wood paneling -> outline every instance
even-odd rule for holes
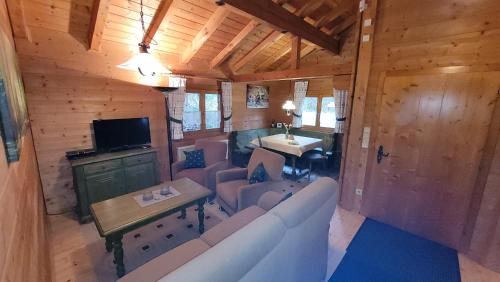
[[[292,99],[293,95],[289,95],[290,91],[290,81],[277,81],[275,82],[256,82],[251,84],[264,85],[270,86],[269,87],[270,104],[268,109],[248,109],[246,105],[246,99],[247,83],[233,83],[233,104],[232,108],[233,124],[233,130],[241,130],[270,127],[273,119],[278,122],[281,121],[291,122],[291,117],[287,117],[285,113],[281,108],[282,104],[288,99]]]
[[[167,179],[169,166],[168,161],[168,147],[166,127],[166,117],[163,94],[149,87],[131,84],[106,78],[86,76],[82,73],[68,71],[66,74],[50,74],[24,73],[25,86],[36,149],[47,209],[50,214],[68,211],[74,207],[76,199],[73,187],[71,170],[68,162],[65,157],[65,152],[78,149],[93,148],[93,135],[91,127],[92,121],[96,119],[127,118],[148,116],[150,121],[152,145],[159,149],[159,160],[162,179]]]
[[[500,241],[500,225],[497,223],[500,222],[500,122],[500,99],[498,99],[494,116],[493,121],[490,127],[490,136],[484,151],[484,156],[482,165],[480,168],[480,174],[476,183],[477,195],[474,195],[468,222],[470,227],[466,235],[469,235],[465,242],[465,247],[469,255],[492,269],[500,272]]]
[[[368,158],[374,158],[375,151],[374,132],[378,132],[379,120],[378,115],[382,105],[384,75],[393,76],[432,74],[437,75],[451,71],[462,73],[475,70],[485,71],[498,68],[500,61],[498,54],[500,23],[498,15],[500,11],[500,3],[494,0],[476,1],[424,1],[398,0],[379,0],[373,45],[373,57],[367,90],[366,102],[364,110],[363,126],[371,127],[372,136],[369,149],[362,149],[358,139],[355,143],[359,152],[351,161],[360,164],[366,163]],[[458,221],[454,217],[463,212],[461,207],[457,213],[451,212],[449,222],[442,217],[442,226],[435,232],[442,232]],[[374,165],[368,162],[367,167],[356,165],[351,167],[352,173],[362,178],[366,172],[371,172]],[[497,228],[497,220],[487,219],[488,224],[482,226],[477,234],[488,233]],[[498,259],[499,252],[478,252],[483,261],[494,261]],[[403,201],[400,197],[411,197],[411,192],[387,196],[396,201]],[[426,200],[430,207],[437,199],[435,195],[429,194]],[[459,191],[458,185],[452,195],[463,195],[464,191]],[[492,240],[487,243],[487,248],[493,248],[497,244]],[[472,198],[478,187],[474,187],[468,196]],[[369,184],[370,175],[367,175],[364,188]],[[478,109],[477,113],[485,113],[487,109]],[[443,235],[441,239],[446,240],[450,235]],[[474,171],[478,167],[470,167],[470,171]],[[457,199],[449,198],[450,204]],[[467,94],[474,96],[476,90]],[[482,210],[488,209],[485,205]]]
[[[22,139],[21,154],[20,160],[7,167],[5,163],[5,156],[3,148],[0,152],[0,205],[0,249],[0,281],[51,281],[50,265],[46,215],[44,208],[41,186],[30,128]]]
[[[373,167],[369,183],[364,194],[362,208],[363,214],[455,248],[459,247],[463,233],[481,159],[483,155],[482,150],[486,141],[500,83],[500,73],[475,73],[386,77],[382,90],[383,94],[378,130],[374,135],[376,147],[382,145],[389,156],[377,163],[375,158],[370,158]]]
[[[29,125],[20,141],[20,160],[7,165],[3,141],[0,137],[0,274],[0,281],[51,281],[49,249],[48,243],[46,217],[43,204],[43,198],[31,131]],[[10,25],[8,21],[7,10],[4,0],[0,5],[0,32],[7,34],[12,41]]]

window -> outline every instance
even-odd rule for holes
[[[320,127],[330,128],[334,128],[336,120],[335,109],[334,107],[330,107],[327,105],[334,105],[334,97],[323,97],[321,101],[320,125]]]
[[[205,128],[207,129],[211,129],[220,128],[221,119],[220,118],[220,117],[219,94],[207,94],[209,93],[205,94]]]
[[[302,111],[302,124],[305,125],[312,126],[316,126],[317,112],[317,108],[318,98],[316,97],[305,97],[303,102]]]
[[[221,114],[220,95],[217,93],[205,93],[205,91],[196,92],[186,93],[184,105],[183,120],[183,132],[198,132],[206,130],[213,130],[221,128]],[[199,134],[197,134],[198,138]]]
[[[184,105],[183,120],[183,131],[196,131],[201,129],[201,123],[200,100],[200,93],[186,93]]]

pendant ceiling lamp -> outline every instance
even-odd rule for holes
[[[140,18],[143,34],[143,41],[138,44],[139,48],[139,53],[136,54],[131,58],[125,62],[116,67],[133,71],[137,71],[143,76],[152,77],[154,76],[171,74],[172,72],[167,68],[162,65],[153,55],[148,52],[150,46],[144,42],[146,32],[144,20],[143,8],[143,4],[142,0],[141,0],[140,5]]]
[[[287,99],[283,105],[282,104],[282,109],[286,111],[287,116],[290,116],[292,112],[296,109],[296,107],[293,102],[292,100],[288,99],[288,101]],[[290,93],[291,95],[292,81],[290,81],[289,88],[289,95]]]

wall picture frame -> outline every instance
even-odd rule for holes
[[[19,160],[20,156],[20,147],[21,139],[25,132],[28,122],[28,117],[25,98],[24,87],[15,49],[11,41],[5,32],[0,29],[0,46],[5,47],[0,49],[0,133],[3,143],[6,155],[7,162],[11,163]]]
[[[252,109],[256,109],[269,108],[269,88],[268,86],[256,85],[247,84],[247,88],[246,99],[247,108]]]

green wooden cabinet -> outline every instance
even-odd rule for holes
[[[156,149],[138,149],[104,154],[70,161],[73,173],[74,186],[78,201],[76,210],[79,216],[80,222],[87,222],[91,217],[89,208],[90,204],[112,198],[158,184],[160,183],[157,162]]]

